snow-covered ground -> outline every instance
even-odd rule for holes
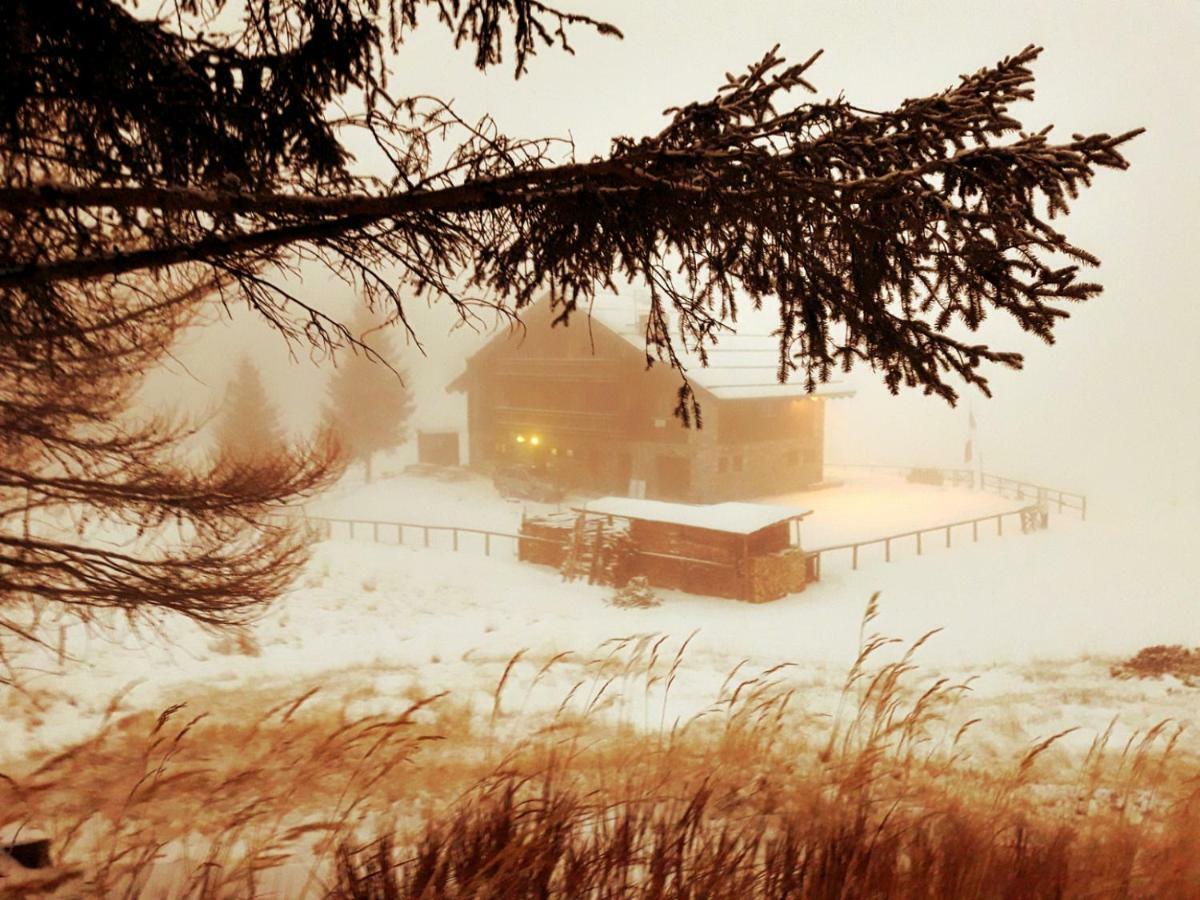
[[[803,523],[803,543],[810,548],[829,546],[1018,509],[1022,504],[990,493],[907,483],[895,471],[828,467],[831,487],[761,498],[761,502],[805,508],[814,511]],[[440,526],[461,526],[514,534],[523,515],[534,515],[583,505],[590,497],[581,495],[569,496],[559,505],[501,498],[487,478],[459,470],[448,470],[443,477],[399,474],[368,484],[354,477],[305,507],[308,514],[321,517]],[[407,538],[416,541],[418,532],[411,532]]]
[[[1150,534],[1098,516],[1084,524],[1069,515],[1054,515],[1047,532],[1023,535],[1014,526],[1001,537],[985,530],[974,544],[966,531],[950,550],[933,538],[919,558],[912,547],[897,549],[890,564],[864,551],[858,572],[836,559],[825,564],[822,581],[773,604],[754,605],[668,592],[656,609],[624,609],[608,604],[612,589],[562,581],[557,572],[494,555],[336,539],[319,544],[301,581],[239,643],[176,620],[163,624],[165,638],[116,627],[105,635],[67,627],[64,648],[75,659],[60,676],[51,660],[26,658],[28,686],[53,690],[35,717],[0,731],[0,759],[85,737],[122,690],[121,709],[160,708],[188,696],[189,688],[322,682],[332,695],[355,693],[354,711],[373,712],[408,703],[414,693],[445,691],[481,710],[490,710],[493,689],[512,654],[525,650],[506,695],[531,709],[555,707],[577,683],[595,676],[586,663],[606,639],[648,634],[667,635],[666,656],[695,631],[669,701],[669,717],[693,715],[712,701],[729,671],[744,659],[746,673],[787,661],[802,703],[817,712],[829,712],[858,646],[861,615],[871,593],[881,591],[880,613],[870,630],[911,641],[930,629],[943,628],[916,657],[924,668],[959,680],[976,674],[970,708],[1018,745],[1069,726],[1082,726],[1081,743],[1117,716],[1129,730],[1169,717],[1196,723],[1199,694],[1172,681],[1116,681],[1107,674],[1110,662],[1154,643],[1200,644],[1200,627],[1190,529],[1167,522]],[[911,485],[892,475],[851,476],[844,486],[787,498],[815,509],[803,536],[811,547],[1014,509],[1015,502],[960,488]],[[369,486],[349,486],[312,506],[310,513],[513,529],[522,509],[499,498],[483,480],[448,481],[404,475]],[[535,678],[545,661],[566,650],[573,654]],[[650,712],[628,709],[635,722]]]

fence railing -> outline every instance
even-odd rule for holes
[[[516,558],[518,542],[524,541],[560,544],[555,539],[468,527],[404,522],[318,517],[297,514],[270,517],[275,521],[290,523],[300,521],[308,525],[320,539],[326,540],[341,536],[354,541],[367,532],[374,543],[388,543],[400,546],[421,546],[425,548],[448,549],[455,552],[468,551],[474,547],[482,549],[483,555],[490,557],[507,547],[510,558]],[[406,537],[416,535],[418,541],[408,541]],[[449,540],[436,540],[441,536],[447,536]]]
[[[971,470],[883,465],[831,464],[830,467],[884,470],[906,473],[921,472],[938,472],[947,482],[994,491],[1002,496],[1034,501],[1022,508],[850,542],[816,548],[806,551],[814,560],[814,573],[818,578],[826,559],[843,552],[848,552],[851,569],[858,569],[864,550],[880,545],[884,562],[892,562],[894,550],[910,539],[917,555],[923,555],[930,539],[942,538],[945,548],[953,547],[956,530],[960,533],[969,528],[972,543],[979,541],[981,530],[994,526],[996,536],[1004,536],[1006,519],[1015,518],[1022,533],[1045,528],[1049,511],[1077,511],[1086,520],[1087,500],[1085,495]],[[271,517],[280,522],[304,521],[321,540],[344,536],[352,540],[368,535],[373,542],[448,550],[459,552],[481,551],[484,556],[500,555],[510,559],[518,559],[520,542],[562,545],[562,539],[462,526],[310,516],[299,513]],[[723,567],[727,564],[695,558],[643,552],[644,556],[670,558],[705,566]]]
[[[959,484],[992,492],[1018,500],[1029,500],[1060,512],[1069,510],[1079,513],[1082,520],[1086,520],[1088,507],[1088,497],[1082,494],[1018,479],[1009,478],[971,469],[868,464],[849,464],[828,462],[826,468],[843,468],[891,471],[908,475],[919,472],[937,472],[950,484]]]
[[[986,473],[981,474],[981,487],[985,490],[991,490],[1005,497],[1012,495],[1014,499],[1030,499],[1044,506],[1056,506],[1058,511],[1070,510],[1079,512],[1082,520],[1086,520],[1088,504],[1086,495]]]
[[[994,524],[997,537],[1003,537],[1006,518],[1015,517],[1021,533],[1044,529],[1048,523],[1048,514],[1045,508],[1037,505],[1031,505],[1021,509],[1002,512],[974,518],[955,521],[863,540],[816,548],[808,551],[809,555],[816,558],[815,573],[819,579],[825,558],[839,552],[848,551],[852,570],[858,570],[862,549],[882,545],[884,562],[892,562],[894,546],[912,538],[917,556],[923,555],[928,543],[926,537],[943,537],[946,550],[952,548],[955,529],[971,528],[971,543],[979,542],[980,526]]]

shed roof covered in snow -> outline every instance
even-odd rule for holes
[[[744,502],[729,502],[699,505],[675,503],[645,499],[610,496],[588,502],[580,511],[591,514],[606,515],[640,521],[666,523],[727,533],[747,535],[783,522],[801,519],[810,514],[811,510],[798,507]]]

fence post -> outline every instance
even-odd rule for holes
[[[398,542],[402,546],[404,543],[403,537],[404,535],[404,528],[403,524],[397,524]]]
[[[951,527],[947,525],[946,532],[946,547],[949,548],[951,547]]]
[[[1002,537],[1003,531],[1003,514],[997,514],[997,535]]]
[[[354,527],[355,523],[352,519],[348,522],[349,530],[349,539],[352,540],[354,539]]]
[[[453,528],[452,531],[452,537],[453,551],[457,552],[459,549],[459,532],[457,528]]]
[[[490,532],[484,532],[484,540],[485,556],[490,556]]]
[[[858,545],[856,544],[852,546],[852,569],[857,571],[858,565]]]
[[[917,555],[922,555],[922,532],[918,531],[916,534],[916,541]]]
[[[1084,496],[1080,498],[1082,502],[1081,509],[1081,520],[1086,522],[1087,514],[1087,498],[1088,497]]]
[[[423,526],[423,539],[424,545],[427,549],[430,545],[430,530],[428,526]]]
[[[372,527],[373,541],[377,543],[379,542],[379,522],[373,522]]]
[[[978,542],[978,520],[973,520],[972,522],[973,542]]]
[[[891,559],[891,539],[887,538],[885,541],[885,561],[890,563]]]

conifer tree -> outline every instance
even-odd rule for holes
[[[347,462],[359,462],[364,464],[367,482],[372,480],[372,461],[377,452],[394,448],[407,441],[410,435],[409,423],[415,404],[402,372],[395,368],[396,354],[389,335],[380,327],[376,327],[369,310],[361,309],[350,324],[350,330],[367,349],[345,355],[331,377],[326,412],[327,428],[337,442]]]
[[[969,339],[987,316],[998,311],[1048,343],[1072,306],[1101,292],[1080,270],[1099,261],[1070,240],[1056,219],[1102,169],[1126,169],[1125,146],[1141,129],[1056,138],[1017,119],[1018,107],[1033,97],[1032,45],[941,90],[885,109],[865,109],[844,97],[800,102],[819,54],[789,65],[775,48],[698,101],[684,96],[655,134],[614,137],[606,153],[578,160],[568,139],[505,136],[490,118],[468,122],[449,101],[406,90],[390,63],[420,22],[449,29],[448,49],[468,47],[481,71],[510,60],[518,77],[546,45],[569,48],[569,34],[583,28],[619,38],[616,26],[536,0],[170,0],[153,5],[106,0],[6,0],[0,41],[0,528],[0,606],[26,599],[131,610],[170,608],[214,624],[242,619],[288,584],[303,560],[300,536],[267,523],[268,513],[332,478],[337,460],[324,445],[275,459],[274,467],[189,469],[175,452],[187,429],[124,417],[141,373],[158,360],[203,297],[247,304],[289,339],[325,349],[355,342],[354,334],[292,291],[284,274],[315,264],[354,284],[371,304],[403,322],[412,292],[440,295],[468,320],[481,303],[513,317],[550,291],[559,321],[624,279],[650,288],[647,354],[680,367],[679,344],[704,356],[746,301],[778,309],[778,375],[799,374],[810,388],[855,364],[877,371],[889,388],[914,387],[955,402],[964,383],[986,393],[991,366],[1020,367],[1021,355]],[[120,553],[88,539],[25,531],[22,522],[81,508],[128,525],[143,542]],[[351,146],[368,140],[388,162],[376,171],[358,168]],[[685,418],[697,409],[684,381],[678,411]]]
[[[219,412],[214,437],[217,455],[231,463],[252,465],[266,463],[279,454],[286,445],[286,439],[279,421],[278,413],[262,381],[260,372],[248,357],[243,356],[227,387],[224,402]]]

